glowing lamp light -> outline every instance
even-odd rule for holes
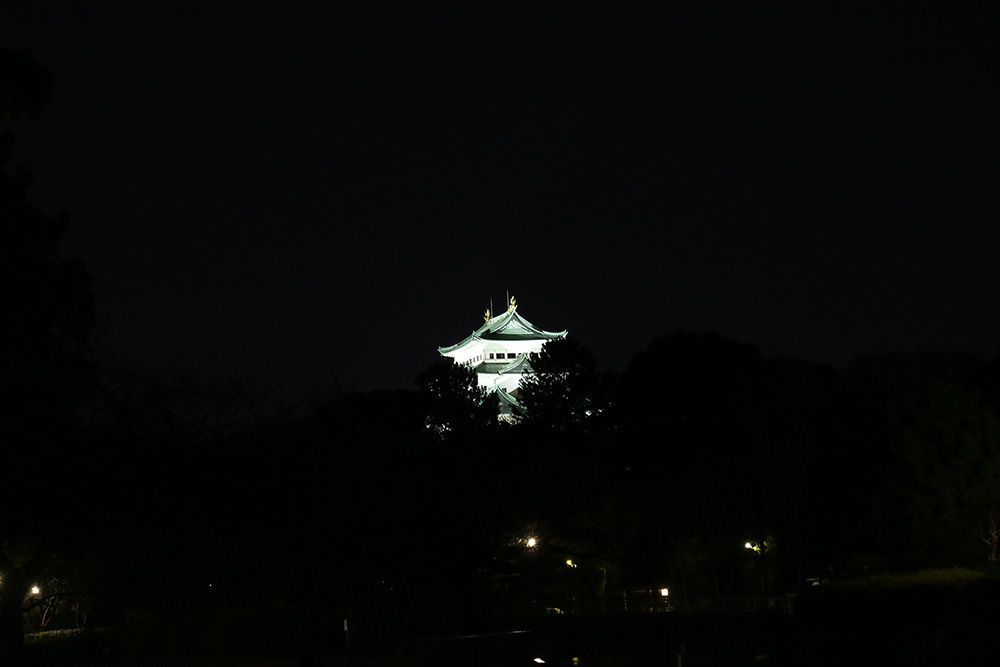
[[[744,546],[747,549],[752,549],[753,547],[753,546],[750,542],[746,542]]]
[[[40,593],[40,588],[36,585],[31,588],[31,594],[35,595],[39,595]]]
[[[537,543],[536,539],[532,537],[527,539],[526,544],[529,548],[534,548],[537,544]]]
[[[662,597],[668,597],[669,595],[669,591],[667,588],[663,588],[659,590]]]
[[[537,658],[537,657],[532,660],[536,663],[543,664],[546,662],[541,658]]]

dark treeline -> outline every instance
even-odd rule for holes
[[[48,216],[28,204],[28,174],[0,171],[3,282],[2,475],[0,490],[0,664],[18,663],[25,629],[170,624],[194,614],[259,607],[308,610],[298,630],[325,628],[334,637],[346,617],[357,641],[393,640],[414,634],[471,632],[528,613],[608,611],[625,592],[669,587],[674,607],[691,609],[722,596],[777,596],[797,591],[810,580],[861,576],[875,571],[995,561],[1000,530],[1000,367],[974,354],[933,351],[869,355],[840,370],[806,361],[763,358],[758,348],[714,333],[677,332],[655,338],[620,374],[602,374],[584,343],[571,339],[548,343],[522,389],[515,420],[498,419],[497,398],[478,390],[473,371],[441,361],[417,377],[418,390],[361,394],[293,390],[217,370],[137,369],[93,355],[90,337],[95,319],[89,277],[81,262],[58,255],[66,218]],[[47,99],[50,76],[25,54],[0,51],[0,121],[37,116]],[[159,654],[208,649],[178,630],[146,637],[134,652]],[[11,138],[0,141],[0,159],[5,165]]]
[[[82,623],[72,605],[90,610],[89,625],[176,619],[198,612],[266,606],[304,609],[333,627],[350,618],[357,642],[394,640],[407,635],[469,633],[524,614],[613,610],[624,592],[669,587],[674,608],[698,610],[721,596],[782,596],[800,590],[811,579],[845,578],[898,569],[983,563],[995,558],[1000,434],[995,417],[997,369],[972,355],[924,352],[863,357],[843,372],[810,362],[761,358],[757,348],[711,333],[676,333],[656,338],[618,377],[598,375],[591,353],[574,340],[550,342],[522,390],[526,410],[515,423],[497,419],[495,397],[476,391],[474,373],[449,361],[436,364],[418,377],[420,390],[311,397],[292,410],[259,406],[256,419],[215,407],[211,414],[233,419],[229,429],[204,417],[205,406],[231,405],[249,385],[164,373],[155,395],[141,394],[110,408],[121,387],[96,391],[58,441],[40,441],[23,453],[18,497],[5,497],[6,563],[24,571],[23,582],[68,594],[48,627]],[[41,619],[28,613],[29,630]]]

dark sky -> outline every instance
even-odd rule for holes
[[[20,125],[16,156],[38,176],[32,199],[47,212],[73,211],[64,250],[86,258],[111,342],[144,364],[169,359],[196,365],[214,359],[249,373],[272,371],[297,381],[328,378],[323,356],[330,358],[343,385],[361,390],[405,387],[436,358],[436,346],[455,343],[479,325],[491,298],[498,310],[508,292],[517,296],[523,316],[545,329],[570,331],[617,371],[659,332],[713,329],[774,354],[841,364],[858,352],[922,346],[972,347],[991,357],[1000,345],[996,119],[987,17],[872,7],[856,13],[810,7],[795,10],[653,3],[614,9],[585,3],[573,10],[504,7],[431,11],[356,3],[96,2],[7,3],[0,11],[0,46],[29,49],[56,76],[52,102],[39,123]]]

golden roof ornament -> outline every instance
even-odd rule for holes
[[[510,296],[510,304],[508,308],[508,311],[513,311],[517,309],[517,307],[516,300],[514,296]]]
[[[489,321],[491,317],[490,309],[486,309],[485,312],[484,317],[484,321]]]

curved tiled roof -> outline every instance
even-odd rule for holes
[[[469,336],[458,343],[450,346],[437,348],[440,354],[447,355],[463,347],[476,340],[549,340],[561,338],[567,336],[567,331],[551,332],[540,329],[519,315],[517,309],[512,309],[501,315],[491,318]]]
[[[508,363],[496,363],[482,362],[472,368],[478,373],[483,374],[494,374],[498,375],[508,373],[524,373],[531,372],[531,365],[527,354],[523,354]]]

